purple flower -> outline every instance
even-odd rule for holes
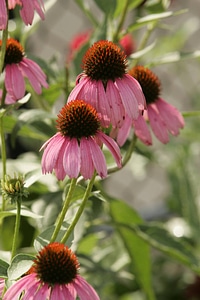
[[[61,110],[58,116],[57,123],[57,127],[59,131],[44,144],[41,149],[44,149],[42,160],[42,173],[51,173],[54,169],[56,175],[59,180],[63,180],[67,174],[71,178],[77,178],[81,174],[86,179],[92,178],[95,170],[104,179],[107,175],[107,167],[105,158],[101,148],[103,144],[107,147],[113,156],[118,166],[121,167],[121,157],[120,150],[116,142],[100,130],[100,119],[95,109],[89,104],[82,100],[74,100],[65,105]]]
[[[5,59],[4,61],[5,79],[5,86],[8,93],[11,97],[15,100],[21,99],[25,94],[25,84],[24,77],[28,78],[34,90],[39,94],[42,92],[42,86],[48,89],[48,84],[46,81],[46,76],[39,66],[33,61],[25,57],[24,50],[20,43],[11,38],[7,40]],[[0,48],[3,42],[0,41]]]
[[[37,299],[44,300],[48,299],[51,300],[62,300],[66,299],[70,300],[74,300],[78,297],[82,300],[98,300],[100,299],[93,287],[82,277],[78,273],[79,267],[79,263],[75,255],[68,247],[60,243],[56,242],[47,245],[39,252],[33,265],[26,275],[20,279],[9,288],[5,294],[3,300],[18,300],[19,298],[25,300]],[[21,297],[19,296],[23,293]]]
[[[169,143],[169,133],[176,136],[180,133],[180,129],[184,128],[184,121],[183,117],[179,111],[172,105],[168,103],[162,98],[159,96],[160,92],[160,82],[157,76],[150,70],[142,66],[136,66],[130,70],[129,74],[138,80],[141,86],[146,99],[147,105],[147,110],[144,111],[144,116],[140,115],[136,120],[131,121],[130,117],[127,114],[123,126],[119,130],[111,132],[113,137],[117,136],[117,141],[120,146],[122,146],[126,140],[130,130],[133,126],[136,135],[144,144],[148,145],[152,145],[152,139],[150,131],[146,121],[148,121],[151,128],[156,137],[164,144]]]
[[[110,123],[117,128],[122,126],[126,114],[132,119],[137,119],[140,110],[144,110],[145,106],[145,99],[138,81],[128,74],[126,74],[127,61],[124,52],[116,45],[112,42],[103,40],[95,43],[88,49],[83,59],[83,66],[84,72],[77,77],[76,85],[70,94],[68,101],[75,99],[82,99],[91,104],[102,116],[102,122],[104,126],[109,126]]]

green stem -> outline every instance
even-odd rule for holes
[[[4,116],[0,117],[0,130],[1,146],[1,150],[2,166],[2,178],[5,178],[6,174],[6,149],[5,136],[3,128],[4,128],[3,123],[3,117]],[[3,194],[2,196],[2,211],[6,210],[5,209],[5,200],[6,200]]]
[[[120,21],[119,21],[117,29],[115,33],[114,34],[113,38],[113,42],[118,42],[118,37],[121,30],[123,26],[126,16],[129,4],[129,0],[126,0],[123,11],[122,12]]]
[[[138,51],[140,51],[144,49],[149,39],[151,34],[155,28],[157,23],[156,22],[152,24],[150,24],[148,25],[143,37],[137,50]],[[138,63],[140,58],[136,58],[138,59],[133,60],[130,67],[136,66]]]
[[[17,211],[15,225],[14,235],[13,239],[12,250],[11,258],[13,258],[15,256],[16,252],[17,245],[18,239],[19,229],[20,225],[21,213],[21,198],[22,197],[18,198],[16,202],[17,206]]]
[[[122,167],[123,167],[127,164],[131,157],[137,140],[137,137],[138,136],[134,135],[129,146],[128,150],[127,150],[122,162]],[[108,175],[109,174],[113,173],[120,170],[119,169],[118,167],[112,167],[114,168],[110,168],[108,171]]]
[[[79,0],[75,0],[77,4],[88,18],[95,27],[98,27],[98,23],[95,17],[91,14],[90,10],[85,7],[84,2],[85,1]]]
[[[92,178],[88,184],[87,188],[83,197],[83,199],[80,205],[72,222],[68,228],[66,232],[61,241],[61,243],[65,243],[68,239],[71,233],[74,229],[80,218],[83,212],[86,205],[87,201],[89,197],[94,183],[96,175],[96,173],[95,172]]]
[[[1,51],[0,60],[0,72],[2,73],[4,66],[4,62],[6,50],[6,47],[8,35],[8,20],[7,23],[6,28],[7,29],[3,30],[2,39]],[[8,16],[8,0],[6,0],[7,14]]]
[[[73,178],[71,181],[71,183],[65,200],[64,203],[62,210],[60,214],[57,219],[55,228],[51,238],[50,242],[54,242],[55,241],[57,236],[59,232],[63,222],[68,209],[71,201],[71,198],[73,194],[76,185],[77,179],[78,178]]]

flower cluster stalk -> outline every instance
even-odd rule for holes
[[[66,197],[64,203],[62,210],[60,214],[57,219],[54,231],[51,238],[50,242],[54,242],[55,241],[57,236],[59,232],[63,222],[66,214],[69,207],[74,190],[76,185],[77,179],[78,178],[73,178],[71,181],[69,189]]]
[[[65,243],[68,239],[70,235],[74,229],[80,218],[83,212],[86,205],[88,199],[92,190],[92,186],[93,187],[96,175],[96,171],[93,176],[89,182],[86,190],[81,203],[77,211],[73,220],[68,229],[63,237],[61,241],[61,243]]]

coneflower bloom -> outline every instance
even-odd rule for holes
[[[162,98],[160,96],[161,85],[159,80],[157,76],[150,70],[142,66],[137,66],[132,68],[128,73],[136,79],[137,79],[141,86],[146,99],[147,109],[144,113],[144,116],[140,115],[137,120],[131,121],[127,114],[123,127],[119,129],[117,138],[119,145],[123,145],[128,135],[131,126],[133,125],[136,136],[144,143],[148,145],[152,145],[152,138],[146,121],[149,121],[150,126],[153,132],[158,139],[164,144],[169,142],[169,133],[175,136],[179,135],[180,129],[184,127],[184,121],[183,117],[179,111],[172,105],[168,103]]]
[[[139,115],[139,111],[145,109],[145,99],[138,81],[128,74],[126,73],[127,65],[127,61],[126,56],[120,48],[111,41],[102,40],[95,43],[87,50],[83,60],[83,72],[77,78],[76,85],[69,95],[68,101],[75,99],[82,99],[91,104],[101,114],[103,125],[107,127],[110,123],[115,127],[120,127],[123,123],[126,113],[132,119],[137,119]]]
[[[21,7],[20,11],[20,15],[23,21],[26,25],[31,25],[33,21],[34,17],[34,12],[36,11],[42,20],[44,20],[44,7],[43,0],[8,0],[8,9],[13,9],[17,6],[15,5],[20,5]],[[8,14],[6,6],[6,0],[1,0],[0,3],[0,30],[5,29],[7,24],[8,18]]]
[[[118,166],[121,167],[121,156],[119,148],[116,142],[110,137],[101,131],[100,124],[100,118],[95,109],[88,103],[82,100],[74,100],[65,105],[61,110],[58,116],[57,123],[58,132],[43,145],[41,149],[44,149],[42,160],[42,169],[43,173],[51,173],[54,169],[58,180],[63,180],[67,174],[71,178],[77,178],[81,174],[86,179],[92,178],[95,169],[99,175],[104,179],[107,175],[106,161],[101,148],[104,143],[113,156]]]
[[[31,268],[26,275],[21,278],[8,289],[4,296],[4,300],[32,299],[49,300],[62,300],[66,299],[70,300],[74,300],[78,297],[82,300],[98,300],[100,299],[93,287],[82,277],[78,274],[79,268],[79,263],[75,254],[65,245],[57,242],[54,242],[44,247],[38,254]]]
[[[5,77],[5,86],[7,91],[11,97],[15,100],[21,99],[25,94],[25,82],[24,77],[27,77],[36,93],[40,94],[42,91],[42,86],[48,89],[48,85],[46,81],[46,76],[39,66],[33,61],[25,57],[24,49],[19,42],[14,39],[10,38],[7,41],[5,57],[4,63]],[[0,41],[0,49],[2,45],[2,41]]]

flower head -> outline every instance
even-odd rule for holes
[[[12,286],[8,289],[4,296],[4,300],[18,300],[21,293],[23,292],[23,296],[19,299],[34,299],[47,300],[45,299],[58,300],[65,299],[74,300],[78,297],[82,300],[99,300],[99,298],[93,287],[88,284],[83,277],[79,276],[79,263],[74,253],[65,245],[57,242],[49,244],[42,249],[37,256],[31,268],[24,277],[19,280]]]
[[[127,61],[126,56],[122,50],[116,45],[110,41],[101,40],[93,44],[87,51],[83,59],[83,68],[84,72],[77,77],[77,83],[75,87],[69,95],[68,101],[79,98],[84,100],[94,106],[101,115],[102,117],[102,124],[105,126],[109,126],[110,122],[115,127],[120,127],[123,123],[126,114],[128,114],[131,119],[137,119],[140,110],[143,110],[145,106],[145,99],[143,95],[142,90],[138,82],[133,77],[126,73],[127,65]]]
[[[5,77],[5,86],[8,93],[15,101],[23,97],[25,93],[25,84],[24,77],[27,77],[35,91],[39,94],[42,92],[42,86],[48,89],[48,85],[46,81],[46,76],[38,65],[33,61],[25,57],[24,49],[19,42],[11,38],[10,37],[7,41],[5,57],[4,61]],[[2,45],[2,41],[0,41],[0,49]]]
[[[26,197],[28,196],[28,192],[27,188],[24,187],[24,179],[21,175],[17,176],[19,177],[15,176],[12,178],[6,174],[5,179],[1,179],[1,189],[2,193],[6,199],[11,200],[11,202],[14,202],[18,200],[19,198]]]
[[[107,176],[107,170],[105,158],[101,149],[102,144],[105,144],[110,151],[119,167],[121,167],[121,157],[119,148],[114,140],[100,130],[100,119],[95,109],[89,104],[82,100],[74,100],[65,105],[61,110],[58,116],[57,123],[58,132],[43,145],[41,149],[44,149],[44,153],[42,159],[42,169],[43,173],[48,173],[54,170],[56,175],[59,180],[63,180],[67,174],[71,178],[77,178],[81,174],[86,179],[92,178],[95,168],[99,175],[103,178]]]
[[[127,34],[123,36],[119,41],[119,43],[126,55],[129,56],[135,51],[135,43],[133,38],[131,34]]]
[[[147,125],[146,120],[148,120],[151,128],[157,138],[164,144],[169,142],[169,133],[175,136],[179,134],[180,129],[184,127],[184,120],[180,112],[173,106],[160,97],[161,87],[160,81],[156,75],[150,70],[142,66],[137,66],[132,68],[128,73],[136,79],[137,79],[141,86],[146,99],[147,106],[147,110],[144,112],[144,116],[140,115],[137,120],[133,120],[131,123],[129,116],[126,117],[123,128],[119,129],[117,140],[121,146],[124,143],[129,131],[131,126],[133,125],[135,133],[142,142],[148,145],[152,145],[152,140],[150,132]]]

